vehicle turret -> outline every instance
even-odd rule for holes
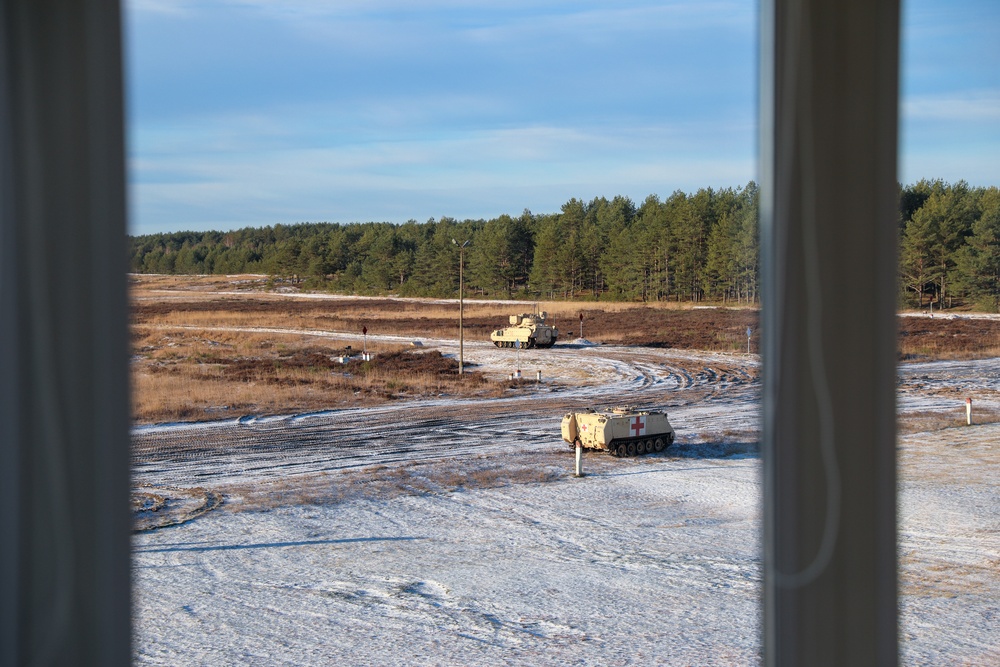
[[[492,332],[490,337],[492,342],[498,347],[516,347],[519,341],[522,348],[548,348],[554,345],[558,337],[558,330],[553,326],[546,324],[547,313],[543,312],[518,314],[509,316],[509,326]]]

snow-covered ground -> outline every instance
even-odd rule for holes
[[[215,512],[184,526],[138,536],[135,545],[139,661],[147,664],[428,665],[496,665],[755,664],[758,647],[757,467],[753,459],[672,461],[640,458],[580,479],[565,477],[556,482],[351,502],[325,507],[287,507],[264,512]]]
[[[220,493],[223,505],[183,524],[137,534],[134,539],[136,663],[171,665],[691,665],[760,665],[760,491],[757,447],[759,385],[754,357],[579,345],[520,353],[525,376],[544,378],[530,390],[492,401],[433,399],[377,408],[138,430],[134,466],[135,484],[168,497],[165,512],[186,517]],[[964,398],[972,395],[977,411],[1000,409],[1000,370],[995,361],[912,364],[900,368],[900,413],[936,419],[933,431],[909,432],[900,439],[900,532],[902,665],[1000,664],[1000,496],[995,491],[1000,467],[1000,425],[964,426]],[[625,402],[667,408],[681,442],[661,454],[627,459],[588,455],[583,478],[572,478],[572,453],[558,438],[558,419],[568,409]],[[466,357],[489,373],[507,374],[514,352],[466,343]],[[424,341],[452,354],[452,341]]]
[[[901,633],[904,665],[949,665],[1000,666],[1000,492],[1000,423],[980,426],[951,428],[931,433],[916,433],[900,439],[900,476],[901,480],[899,541]]]

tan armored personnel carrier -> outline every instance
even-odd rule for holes
[[[516,342],[520,342],[522,348],[548,348],[554,345],[558,336],[558,330],[553,326],[545,325],[546,313],[542,313],[510,315],[509,320],[511,326],[493,331],[490,337],[497,347],[516,347]]]
[[[661,451],[673,443],[675,432],[668,420],[666,413],[658,411],[639,411],[630,406],[620,406],[605,412],[592,411],[571,413],[564,416],[561,426],[563,439],[574,446],[579,441],[583,448],[604,450],[618,457],[632,456]]]

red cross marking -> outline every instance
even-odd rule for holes
[[[637,436],[643,435],[645,430],[645,424],[641,417],[637,416],[638,417],[634,417],[633,421],[630,427],[630,430],[635,431],[634,435]]]

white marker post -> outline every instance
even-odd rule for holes
[[[582,311],[579,315],[580,325],[580,339],[583,339],[583,323],[584,317]]]
[[[367,347],[366,343],[367,339],[367,327],[363,326],[362,330],[363,334],[363,355],[367,358]]]
[[[539,383],[540,383],[541,379],[541,370],[537,370],[539,371],[536,371],[536,382]]]
[[[972,425],[972,398],[966,398],[966,401],[967,425]]]
[[[582,466],[582,444],[579,439],[576,441],[575,456],[575,477],[583,477]]]
[[[520,358],[521,340],[515,340],[516,358],[516,369],[515,376],[519,381],[521,377],[520,362]]]
[[[751,352],[751,344],[752,328],[748,327],[746,331],[747,336],[748,348],[747,346],[748,356]]]

